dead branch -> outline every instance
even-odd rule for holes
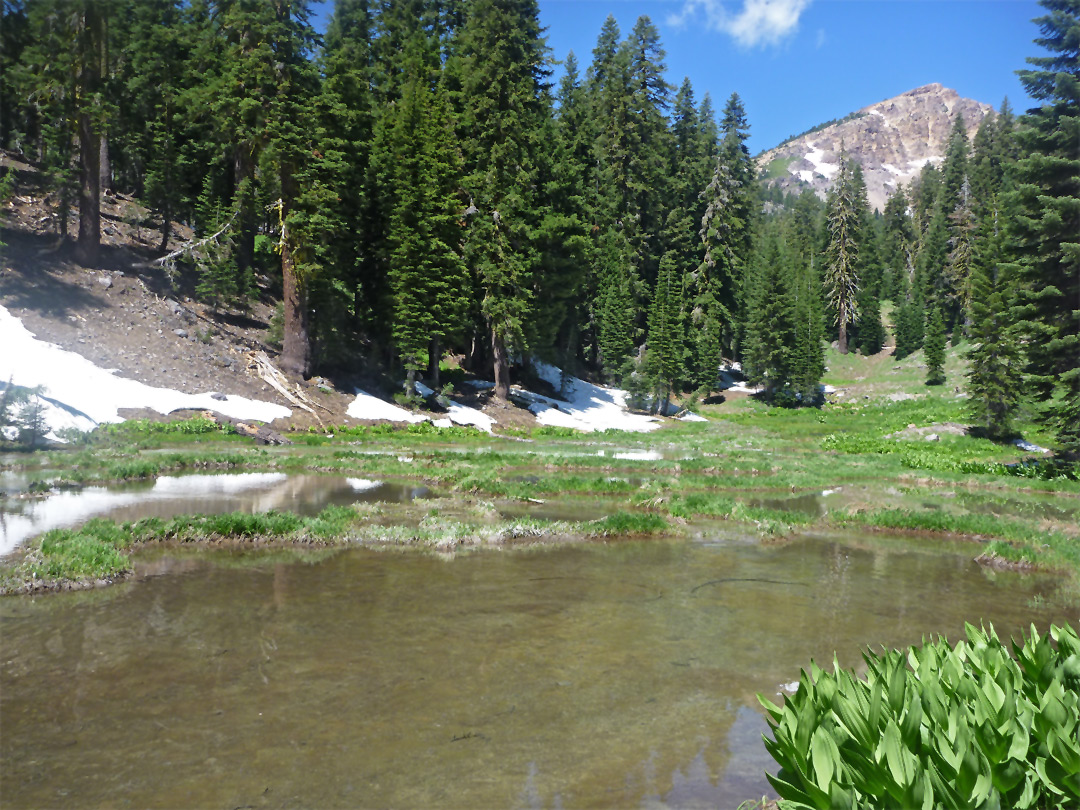
[[[140,266],[150,268],[156,265],[164,267],[181,255],[188,254],[196,250],[200,247],[206,244],[214,241],[229,229],[239,214],[239,209],[237,209],[223,227],[213,234],[202,239],[182,245],[181,247],[163,256],[145,263]]]

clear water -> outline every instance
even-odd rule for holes
[[[272,473],[234,473],[213,475],[162,476],[150,482],[104,487],[88,487],[81,490],[57,493],[41,499],[4,498],[0,490],[0,554],[9,552],[31,537],[53,528],[76,526],[93,517],[102,516],[118,521],[131,521],[149,517],[170,518],[181,514],[202,513],[289,511],[312,516],[328,506],[368,502],[405,502],[434,495],[427,487],[416,483],[316,475]]]
[[[972,545],[920,550],[874,538],[810,538],[774,547],[704,535],[703,542],[618,543],[443,557],[357,550],[314,556],[213,553],[148,559],[143,570],[158,574],[102,591],[0,600],[0,795],[9,807],[687,808],[732,807],[769,791],[763,772],[771,764],[759,738],[766,727],[755,694],[776,695],[811,660],[856,665],[865,644],[904,646],[939,632],[958,639],[965,622],[992,621],[1004,637],[1028,625],[1077,619],[1077,609],[1057,607],[1055,578],[984,571],[970,561]]]

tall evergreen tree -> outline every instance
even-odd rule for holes
[[[780,404],[794,404],[797,400],[792,384],[796,375],[798,356],[796,293],[794,289],[794,278],[779,225],[773,222],[765,228],[762,245],[752,271],[753,282],[748,289],[750,297],[747,315],[746,336],[743,369],[751,383],[763,385],[766,400]]]
[[[927,369],[926,385],[939,385],[944,383],[946,379],[944,371],[946,340],[945,330],[940,308],[936,305],[932,307],[928,317],[924,345],[924,351]]]
[[[1048,13],[1036,19],[1042,36],[1034,41],[1050,54],[1027,59],[1031,67],[1018,72],[1027,93],[1041,104],[1024,115],[1016,135],[1022,156],[1015,168],[1016,191],[1013,203],[1018,214],[1011,218],[1011,242],[1017,260],[1010,270],[1019,276],[1018,328],[1025,339],[1029,384],[1044,403],[1044,419],[1056,426],[1059,444],[1064,453],[1080,457],[1080,262],[1080,50],[1080,4],[1075,0],[1040,0]]]
[[[1013,432],[1013,419],[1023,391],[1023,359],[1013,326],[1009,321],[1009,310],[1015,293],[1006,274],[1005,265],[990,261],[975,261],[971,281],[972,346],[967,354],[969,369],[967,374],[968,412],[977,427],[991,439],[1005,439]],[[998,256],[1003,234],[999,231],[986,234],[989,245],[983,255]]]
[[[375,152],[382,197],[389,211],[390,273],[393,307],[392,332],[407,372],[407,396],[415,395],[415,374],[428,368],[437,369],[443,340],[459,331],[467,309],[468,277],[460,253],[464,207],[458,198],[462,167],[453,133],[445,89],[432,78],[420,52],[424,35],[418,32],[408,45],[413,55],[400,101],[380,123]]]
[[[841,354],[848,353],[848,327],[858,319],[857,295],[859,290],[858,265],[859,246],[857,241],[860,213],[851,167],[842,143],[839,158],[839,169],[828,198],[828,226],[830,238],[826,256],[825,285],[829,302],[835,314],[835,322],[839,331],[838,349]]]
[[[460,60],[462,115],[460,130],[465,158],[465,188],[470,200],[465,256],[482,289],[481,310],[490,342],[496,396],[505,402],[509,393],[510,354],[525,350],[525,323],[532,314],[532,284],[537,262],[533,230],[536,214],[537,154],[541,148],[542,123],[549,112],[547,52],[541,34],[536,0],[474,0],[468,6],[466,18],[454,44]]]
[[[656,408],[662,413],[666,412],[667,402],[685,372],[683,363],[685,347],[684,326],[683,322],[687,245],[693,227],[687,214],[674,210],[669,214],[665,235],[666,250],[660,262],[659,273],[649,310],[647,348],[648,356],[647,375],[651,378]]]

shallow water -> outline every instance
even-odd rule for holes
[[[959,638],[965,621],[993,621],[1002,636],[1053,620],[1076,619],[1076,609],[1053,608],[1056,579],[986,572],[970,561],[970,546],[930,554],[859,537],[857,546],[821,537],[770,547],[712,537],[705,542],[619,543],[465,555],[453,558],[354,550],[296,561],[234,552],[152,560],[163,575],[95,592],[0,600],[0,788],[7,806],[504,808],[605,807],[730,807],[770,791],[762,773],[770,763],[759,737],[766,727],[754,694],[773,696],[811,660],[856,665],[864,644],[908,645],[936,632]]]
[[[171,518],[181,514],[202,513],[289,511],[312,516],[328,506],[368,502],[404,502],[433,496],[428,487],[415,483],[315,475],[272,473],[233,473],[213,475],[162,476],[150,482],[104,487],[89,487],[75,491],[57,493],[41,499],[0,499],[0,554],[10,552],[27,539],[50,529],[76,526],[93,517],[106,517],[118,521],[131,521],[149,517]]]

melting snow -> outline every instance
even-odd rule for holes
[[[708,422],[708,419],[697,414],[692,412],[687,412],[687,413],[678,418],[682,421],[697,422]]]
[[[828,179],[840,169],[838,164],[829,163],[824,161],[825,151],[814,145],[811,152],[806,155],[806,159],[815,165],[815,171]]]
[[[188,394],[170,389],[153,387],[137,381],[116,376],[114,371],[101,368],[82,356],[37,338],[13,314],[0,305],[0,346],[4,347],[0,361],[0,380],[29,388],[44,386],[45,416],[53,439],[56,431],[68,426],[88,431],[98,424],[124,421],[117,411],[123,408],[148,408],[164,414],[180,409],[213,410],[234,418],[268,422],[291,415],[291,410],[278,404],[229,395],[226,400],[215,400],[210,393]]]
[[[542,425],[569,427],[589,432],[597,430],[614,429],[636,432],[648,432],[661,426],[655,417],[631,413],[626,410],[626,392],[619,389],[607,388],[589,383],[574,377],[568,377],[564,391],[565,400],[559,400],[519,389],[514,391],[530,403],[529,408]],[[560,369],[539,361],[534,364],[538,375],[558,391],[562,385],[562,373]]]
[[[467,407],[451,401],[448,408],[448,417],[450,421],[456,424],[476,427],[490,434],[495,420],[478,409]],[[431,396],[434,392],[429,388],[420,383],[416,383],[417,390],[425,397]],[[437,426],[443,420],[437,420]]]
[[[378,420],[415,423],[425,421],[426,417],[414,413],[373,396],[363,391],[358,390],[354,399],[346,411],[347,415],[357,419]]]
[[[1022,439],[1015,439],[1012,444],[1022,450],[1027,452],[1047,454],[1051,452],[1050,450],[1034,444]]]

